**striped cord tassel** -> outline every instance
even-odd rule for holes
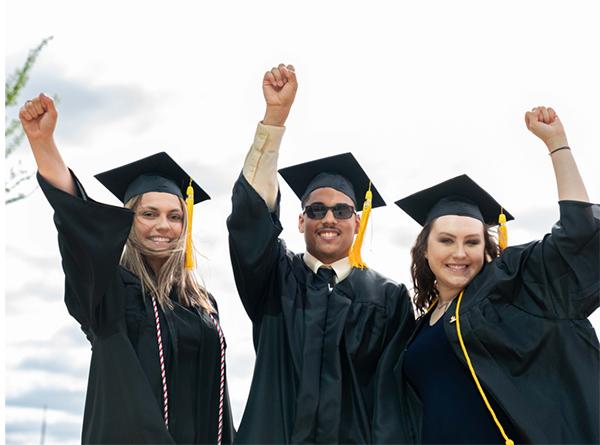
[[[160,322],[158,309],[155,297],[152,298],[155,319],[158,345],[161,376],[163,392],[163,416],[165,425],[168,431],[169,424],[168,413],[168,393],[166,375],[164,360],[163,346],[161,332]]]
[[[222,445],[223,425],[223,408],[224,400],[225,378],[225,345],[223,332],[218,322],[211,313],[210,316],[217,330],[220,344],[220,382],[219,393],[218,420],[217,445]],[[152,299],[155,317],[159,355],[163,393],[163,415],[166,428],[168,429],[168,393],[165,366],[159,315],[156,299]]]
[[[221,327],[216,319],[213,314],[209,314],[217,330],[219,336],[220,346],[220,383],[219,394],[218,417],[218,424],[217,445],[221,445],[222,441],[223,425],[223,407],[224,399],[225,377],[225,347],[224,336]]]

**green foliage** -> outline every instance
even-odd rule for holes
[[[16,69],[5,81],[5,159],[12,155],[20,145],[25,135],[20,124],[19,118],[9,118],[8,108],[17,106],[20,93],[27,83],[29,79],[29,75],[41,51],[53,37],[51,36],[42,40],[38,46],[30,50],[29,54],[22,67]],[[9,162],[6,162],[8,169],[5,185],[5,192],[7,197],[5,201],[6,205],[20,200],[32,193],[15,193],[16,188],[28,182],[35,173],[23,168],[19,165],[15,165],[9,166]]]
[[[16,69],[13,74],[9,76],[5,83],[5,107],[16,105],[19,93],[26,84],[29,79],[29,73],[36,61],[38,56],[41,51],[53,37],[51,36],[42,40],[42,42],[35,48],[31,50],[23,66],[23,67]]]

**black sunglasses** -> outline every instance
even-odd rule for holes
[[[353,206],[346,204],[341,203],[335,205],[331,207],[326,206],[320,203],[316,203],[314,204],[308,205],[304,208],[304,212],[308,218],[318,220],[320,220],[324,218],[329,210],[331,210],[333,215],[336,219],[349,219],[355,214],[355,210]]]

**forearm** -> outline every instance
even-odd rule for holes
[[[289,65],[280,64],[263,75],[263,92],[266,104],[265,118],[258,125],[253,144],[246,158],[242,172],[243,176],[250,185],[266,203],[268,210],[272,213],[277,210],[278,185],[277,180],[277,165],[280,143],[285,130],[284,126],[293,103],[297,88],[297,82],[294,67]]]
[[[76,189],[70,173],[62,158],[53,138],[44,140],[29,140],[30,144],[40,175],[44,177],[51,185],[69,194],[76,196]]]
[[[274,211],[277,204],[278,187],[277,176],[277,164],[280,144],[286,127],[266,125],[259,123],[256,132],[254,141],[246,157],[242,171],[245,178],[248,182],[261,197],[265,202],[270,211]]]
[[[559,200],[571,200],[585,202],[589,202],[589,198],[585,186],[578,169],[572,151],[569,149],[556,150],[560,148],[568,146],[567,137],[551,140],[546,143],[551,157],[557,185]]]
[[[551,156],[558,190],[559,200],[569,200],[585,202],[590,202],[585,187],[570,149],[569,150],[567,137],[562,123],[554,109],[550,107],[538,106],[525,113],[525,120],[527,127],[532,133],[543,141],[547,147],[549,155]]]

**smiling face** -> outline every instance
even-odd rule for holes
[[[153,192],[143,194],[135,210],[134,229],[139,242],[146,251],[151,253],[146,255],[155,272],[162,266],[176,245],[183,231],[184,213],[179,197],[169,193]]]
[[[347,256],[355,235],[358,231],[360,219],[356,213],[348,219],[336,219],[329,210],[322,220],[309,219],[305,213],[299,214],[299,231],[304,234],[307,251],[323,263],[330,264]],[[314,190],[306,200],[305,206],[318,203],[331,207],[337,204],[347,204],[354,207],[353,200],[346,195],[332,188],[326,187]]]
[[[475,218],[453,215],[446,215],[438,218],[434,221],[427,242],[426,257],[430,268],[435,276],[437,289],[442,300],[447,300],[455,296],[470,283],[483,267],[485,256],[484,224]]]

